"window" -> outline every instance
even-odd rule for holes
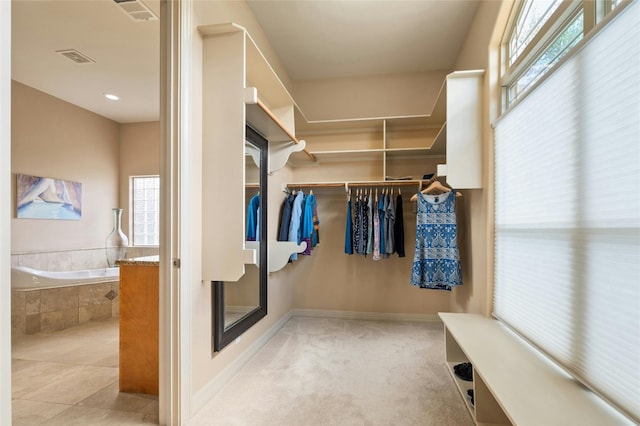
[[[544,23],[549,20],[550,16],[558,7],[563,2],[560,0],[526,0],[523,3],[511,36],[509,43],[509,64],[512,65],[532,39],[539,31]]]
[[[640,1],[616,7],[620,13],[581,44],[580,49],[555,67],[495,123],[495,260],[494,315],[564,367],[583,383],[605,398],[636,422],[640,421],[638,394],[640,387],[640,369],[636,368],[640,355],[640,174],[640,46]],[[561,33],[571,33],[571,24]]]
[[[626,1],[619,0],[525,0],[516,4],[510,30],[506,34],[503,42],[505,55],[502,77],[502,85],[504,89],[504,111],[512,106],[526,93],[586,35],[594,28],[597,23]]]
[[[132,206],[133,246],[159,246],[159,188],[160,180],[159,176],[136,176],[131,178],[132,197],[131,202]]]
[[[510,102],[515,101],[554,65],[574,46],[582,39],[583,34],[584,15],[581,10],[578,15],[552,43],[542,53],[531,65],[509,88],[509,94],[508,98]]]

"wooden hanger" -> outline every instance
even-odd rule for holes
[[[444,185],[436,179],[426,188],[420,192],[424,194],[434,195],[438,195],[446,193],[452,191],[452,189]],[[417,201],[417,194],[415,194],[411,197],[410,201]],[[460,192],[456,192],[456,198],[462,195]]]

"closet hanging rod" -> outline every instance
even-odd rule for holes
[[[283,185],[286,189],[309,188],[319,188],[340,187],[345,187],[346,182],[333,182],[319,183],[291,183]]]
[[[278,125],[295,144],[299,144],[300,142],[283,124],[270,110],[260,99],[257,99],[257,104],[269,117],[276,125]],[[311,160],[315,162],[316,160],[315,156],[305,149],[303,151]]]
[[[417,186],[418,191],[422,188],[423,180],[398,180],[396,181],[380,181],[358,182],[345,182],[345,189],[348,193],[350,187],[390,187]]]
[[[430,183],[430,181],[420,180],[399,180],[397,181],[365,181],[351,182],[347,181],[343,182],[327,182],[291,183],[283,184],[283,192],[288,189],[309,188],[319,188],[342,187],[348,192],[350,187],[398,187],[417,186],[417,190],[420,191],[424,183]]]

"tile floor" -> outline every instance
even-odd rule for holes
[[[118,392],[118,323],[116,319],[100,322],[92,322],[57,332],[20,336],[13,340],[12,347],[12,406],[14,426],[51,425],[137,425],[158,423],[158,400],[156,396],[122,393]]]

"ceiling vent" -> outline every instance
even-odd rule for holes
[[[148,21],[157,20],[158,18],[146,5],[139,0],[114,0],[115,3],[130,17],[135,21]]]
[[[74,49],[67,49],[65,50],[59,50],[55,52],[59,54],[76,63],[81,64],[91,63],[95,63],[95,61],[82,53]]]

